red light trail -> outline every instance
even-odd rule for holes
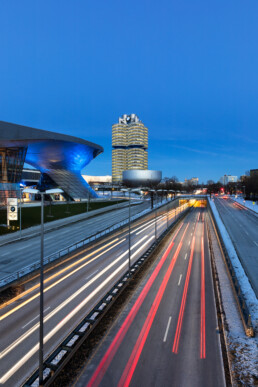
[[[142,291],[124,322],[115,337],[95,371],[87,385],[89,387],[98,386],[117,351],[121,343],[133,321],[139,309],[147,295],[152,285],[160,271],[168,256],[171,250],[174,245],[174,241],[179,232],[183,225],[183,223],[177,231],[164,254],[161,259]],[[189,222],[185,229],[184,234],[189,225]]]

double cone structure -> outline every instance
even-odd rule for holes
[[[98,145],[73,136],[59,134],[54,132],[46,131],[0,121],[0,192],[14,196],[14,194],[19,188],[23,166],[25,162],[40,170],[41,174],[41,180],[38,188],[44,190],[50,188],[60,187],[66,196],[72,199],[78,199],[87,198],[88,196],[97,197],[95,191],[91,189],[81,175],[81,170],[94,158],[98,155],[103,152],[103,148]]]

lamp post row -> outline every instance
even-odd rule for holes
[[[39,345],[39,386],[43,386],[44,382],[43,377],[43,371],[44,349],[44,315],[43,311],[44,305],[44,195],[49,194],[63,193],[63,190],[59,189],[52,189],[41,192],[39,190],[30,188],[25,188],[24,190],[20,189],[20,233],[21,231],[21,191],[24,193],[41,194],[41,235],[40,274],[40,314]],[[122,189],[123,192],[129,192],[129,233],[128,237],[129,251],[128,257],[129,257],[128,263],[129,269],[129,276],[131,276],[131,192],[139,192],[139,190],[127,189]],[[157,191],[151,189],[150,192],[155,192],[156,196],[155,215],[155,240],[157,240]],[[168,227],[168,210],[167,212],[167,229]]]
[[[64,191],[60,189],[51,189],[41,192],[39,190],[30,188],[26,188],[22,191],[25,193],[41,194],[41,247],[40,252],[41,250],[40,259],[40,315],[39,322],[40,320],[39,335],[39,386],[43,386],[44,382],[43,377],[43,358],[44,342],[43,344],[44,336],[44,329],[43,323],[44,315],[43,311],[44,305],[44,267],[43,269],[44,263],[44,194],[52,194],[61,193]]]

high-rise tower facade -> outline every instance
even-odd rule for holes
[[[126,114],[119,118],[119,123],[112,125],[112,181],[116,183],[122,181],[122,172],[125,170],[139,169],[146,170],[148,169],[148,130],[135,114],[127,115]]]

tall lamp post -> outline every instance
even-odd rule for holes
[[[157,240],[157,191],[155,190],[151,190],[149,191],[155,193],[156,198],[155,213],[155,240]]]
[[[129,224],[128,222],[129,229],[128,242],[129,246],[128,263],[129,272],[129,276],[131,276],[131,192],[139,192],[139,190],[133,189],[128,189],[122,188],[121,191],[125,193],[126,192],[128,192],[129,196]]]
[[[167,230],[168,228],[168,216],[169,208],[169,204],[168,203],[166,204],[167,210],[166,211],[167,225]],[[167,202],[167,195],[168,191],[166,190],[164,190],[165,194],[166,202]]]
[[[40,268],[40,318],[39,341],[39,386],[43,386],[43,340],[44,336],[43,327],[43,320],[44,314],[43,316],[44,298],[43,296],[44,292],[44,272],[43,268],[44,262],[44,195],[51,194],[63,193],[63,190],[59,189],[50,189],[42,192],[37,189],[27,188],[23,190],[24,193],[39,194],[41,195],[41,245]]]
[[[19,222],[20,234],[20,238],[21,240],[22,232],[22,222],[21,215],[22,217],[21,203],[22,195],[23,187],[25,187],[21,184],[20,183],[19,194],[20,203],[19,207],[20,217]]]

